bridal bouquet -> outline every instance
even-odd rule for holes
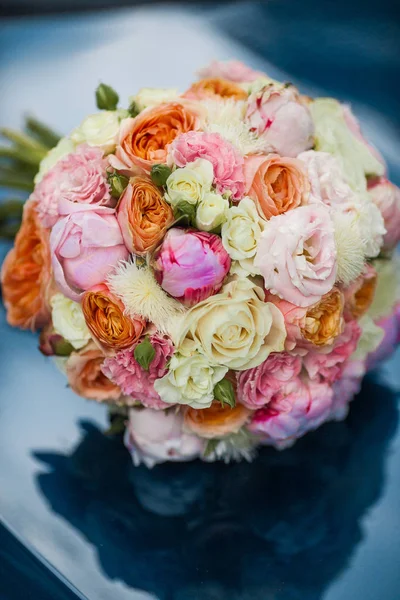
[[[366,371],[392,351],[400,337],[400,314],[397,261],[393,251],[400,238],[400,190],[388,180],[384,160],[363,136],[350,108],[331,98],[305,98],[293,85],[276,81],[237,62],[213,62],[183,94],[173,89],[143,89],[130,99],[129,109],[118,108],[118,94],[104,83],[95,91],[99,110],[53,148],[41,162],[34,189],[24,208],[22,225],[2,268],[2,287],[9,325],[41,331],[40,350],[57,358],[73,391],[85,398],[111,405],[112,419],[125,427],[125,442],[135,462],[151,465],[167,460],[250,459],[259,444],[284,448],[325,421],[343,419]]]

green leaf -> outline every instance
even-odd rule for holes
[[[25,125],[26,129],[29,133],[33,135],[44,145],[49,149],[51,149],[57,145],[61,138],[61,136],[50,128],[32,116],[27,116],[25,121]]]
[[[108,182],[110,186],[111,190],[111,194],[114,199],[119,199],[122,194],[128,185],[129,181],[129,178],[121,174],[116,172],[108,174]]]
[[[236,404],[236,400],[233,385],[226,377],[216,384],[214,388],[214,398],[221,403],[222,406],[227,405],[233,408]]]
[[[4,147],[0,147],[0,156],[5,158],[18,161],[32,165],[38,167],[41,161],[46,155],[48,151],[40,151],[37,149],[17,147]]]
[[[116,91],[111,87],[105,84],[100,83],[96,90],[96,99],[97,107],[101,110],[116,110],[119,101],[119,97]]]
[[[135,101],[132,101],[128,108],[128,112],[131,117],[133,118],[137,116],[141,111],[138,105]]]
[[[149,339],[146,337],[141,343],[137,345],[134,351],[134,358],[142,368],[146,371],[148,371],[151,363],[155,356],[155,350],[152,345]]]
[[[174,215],[175,221],[181,220],[185,220],[189,226],[194,226],[196,218],[196,206],[191,204],[186,201],[180,201],[174,208]]]
[[[218,445],[220,441],[219,439],[215,438],[208,440],[204,450],[203,455],[206,458],[211,456],[214,452]]]
[[[48,152],[48,148],[33,138],[26,134],[9,128],[4,127],[0,129],[0,135],[4,137],[12,142],[19,147],[33,150],[38,151],[44,153],[44,154]]]
[[[126,424],[126,420],[127,420],[125,415],[113,415],[110,420],[111,420],[109,428],[105,432],[104,430],[104,435],[108,436],[121,435],[125,430]]]
[[[163,164],[157,164],[152,167],[150,175],[152,180],[154,184],[160,187],[165,186],[168,178],[171,175],[172,171],[167,165]]]

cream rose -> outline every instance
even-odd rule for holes
[[[193,205],[204,199],[205,195],[210,192],[213,179],[213,166],[210,161],[203,159],[198,159],[190,163],[185,167],[176,169],[168,178],[166,183],[167,191],[165,198],[173,207],[183,201]]]
[[[279,309],[272,304],[264,301],[265,295],[263,289],[247,279],[238,279],[226,284],[220,292],[201,302],[186,313],[175,332],[175,343],[181,354],[188,356],[195,351],[203,353],[210,364],[222,365],[230,369],[243,370],[257,366],[263,362],[271,352],[283,351],[286,334],[283,316]]]
[[[52,315],[52,320],[55,331],[73,346],[77,350],[85,346],[91,338],[90,332],[86,324],[85,319],[80,304],[71,300],[60,293],[56,293],[51,299]]]
[[[238,206],[233,206],[228,210],[226,222],[223,224],[221,232],[223,246],[233,260],[239,261],[239,265],[246,275],[250,274],[255,275],[259,271],[254,267],[253,260],[257,249],[257,245],[264,227],[265,222],[259,215],[254,201],[250,197],[245,197]]]
[[[101,111],[87,117],[78,128],[73,131],[70,137],[75,144],[79,144],[85,142],[90,145],[99,147],[106,153],[113,152],[117,143],[121,119],[125,116],[123,111]]]
[[[162,378],[155,381],[154,387],[164,402],[171,404],[184,404],[196,409],[201,409],[208,408],[214,400],[214,395],[213,391],[216,384],[224,377],[228,370],[226,367],[210,365],[208,359],[203,355],[196,352],[188,356],[183,356],[176,353],[171,359],[169,367],[169,372]]]
[[[196,227],[201,230],[209,232],[217,228],[226,220],[229,207],[229,201],[221,195],[214,192],[208,192],[200,202],[197,208],[196,219]]]
[[[75,146],[71,139],[67,137],[62,137],[59,141],[55,147],[50,150],[40,163],[39,170],[34,179],[34,183],[37,184],[41,181],[46,173],[61,159],[65,156],[75,151]]]
[[[164,103],[172,102],[179,97],[179,93],[177,89],[151,88],[141,88],[137,94],[129,98],[129,103],[135,103],[140,111],[148,107],[152,107]]]

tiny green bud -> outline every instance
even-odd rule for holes
[[[132,117],[133,118],[137,116],[141,111],[141,110],[138,104],[133,100],[130,104],[128,108],[128,112],[131,118]]]
[[[174,215],[175,221],[181,220],[183,219],[187,220],[189,226],[194,226],[196,218],[196,206],[191,204],[186,201],[180,201],[174,208]]]
[[[100,83],[96,90],[96,101],[97,107],[101,110],[115,110],[117,107],[119,101],[119,97],[115,90],[111,87],[105,84]]]
[[[215,385],[214,390],[214,396],[215,400],[219,401],[223,407],[226,404],[233,408],[236,404],[236,400],[233,385],[228,379],[224,378]]]
[[[155,350],[152,345],[149,339],[146,337],[141,343],[137,345],[134,351],[134,358],[142,368],[146,371],[148,371],[151,363],[155,356]]]
[[[60,339],[59,340],[55,340],[53,344],[55,356],[59,356],[64,357],[69,356],[74,350],[73,346],[68,342],[60,336],[59,335]]]
[[[129,178],[121,174],[116,172],[108,174],[108,182],[110,186],[111,190],[111,194],[114,199],[119,199],[122,194],[126,188],[129,182]]]
[[[171,175],[172,171],[167,165],[163,164],[157,164],[152,167],[150,175],[152,180],[154,184],[161,187],[166,185],[167,179]]]

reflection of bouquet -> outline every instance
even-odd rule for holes
[[[45,354],[62,356],[70,387],[83,397],[116,404],[123,423],[130,408],[126,440],[135,462],[203,458],[250,458],[259,443],[285,447],[326,420],[343,418],[365,372],[368,355],[377,349],[385,333],[378,323],[381,319],[396,345],[398,325],[396,263],[391,253],[400,236],[400,191],[386,179],[384,160],[363,138],[351,110],[332,99],[303,97],[291,84],[281,84],[238,63],[213,63],[182,96],[174,90],[142,90],[133,98],[128,110],[118,109],[118,94],[102,83],[96,93],[99,112],[90,116],[43,159],[36,180],[36,186],[26,205],[21,229],[2,269],[3,293],[10,325],[42,330],[40,347]]]

